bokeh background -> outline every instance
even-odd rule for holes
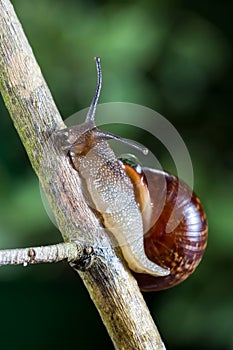
[[[232,60],[232,7],[230,1],[164,1],[160,0],[132,1],[108,1],[42,0],[35,2],[28,0],[14,1],[13,3],[57,104],[64,118],[89,105],[94,90],[96,78],[93,56],[98,55],[102,57],[104,86],[100,102],[132,102],[147,106],[159,112],[173,124],[182,136],[190,152],[193,163],[195,178],[195,190],[201,198],[207,211],[209,224],[209,243],[204,259],[195,273],[185,283],[166,291],[144,295],[168,349],[207,349],[226,350],[233,349],[233,146],[232,91],[233,79]],[[21,349],[27,346],[35,349],[65,349],[73,347],[80,349],[113,349],[113,346],[81,281],[66,263],[27,267],[4,267],[0,269],[1,349]],[[1,99],[0,104],[1,121],[0,134],[0,248],[10,248],[55,243],[61,240],[60,234],[47,217],[42,204],[37,179],[32,170],[25,152]],[[159,145],[153,150],[165,169],[171,171],[171,163],[165,149]],[[124,135],[124,131],[118,128],[118,132]]]

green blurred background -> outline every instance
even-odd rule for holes
[[[168,349],[211,349],[224,350],[233,349],[233,163],[232,150],[233,146],[232,91],[232,10],[230,1],[136,1],[108,1],[42,0],[35,2],[28,0],[12,1],[60,111],[64,118],[89,105],[96,81],[93,56],[101,55],[104,78],[104,87],[100,102],[124,101],[141,104],[156,110],[172,122],[183,138],[190,152],[193,163],[195,178],[195,190],[201,198],[207,211],[209,224],[209,244],[203,261],[195,273],[185,283],[166,291],[144,295]],[[111,342],[85,289],[73,270],[65,262],[54,265],[0,268],[1,349],[19,349],[29,347],[35,349],[65,349],[73,347],[79,349],[113,349]],[[49,220],[42,205],[37,179],[32,170],[27,157],[1,99],[0,159],[0,248],[10,248],[55,243],[61,240],[60,234]],[[153,150],[165,168],[170,171],[170,161],[165,151],[159,147]]]

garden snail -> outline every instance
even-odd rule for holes
[[[184,280],[196,267],[200,261],[205,249],[207,238],[207,224],[204,211],[200,202],[196,195],[190,192],[189,187],[173,176],[164,172],[148,168],[140,168],[125,159],[118,159],[110,147],[104,140],[109,139],[114,139],[128,144],[146,153],[146,149],[130,140],[123,139],[106,131],[96,128],[94,119],[101,88],[102,78],[100,63],[100,58],[95,58],[98,76],[96,91],[84,123],[79,125],[62,130],[64,138],[63,148],[67,150],[73,166],[79,173],[85,185],[95,209],[101,214],[105,227],[113,234],[121,248],[124,257],[135,276],[142,290],[158,290],[168,288]],[[176,203],[180,204],[176,208],[182,211],[182,217],[179,223],[172,232],[166,232],[166,224]],[[157,203],[163,196],[164,206],[157,220],[153,221]],[[177,198],[178,186],[183,190],[178,194],[183,198]],[[191,197],[191,201],[186,200]]]

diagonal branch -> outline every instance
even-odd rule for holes
[[[112,247],[109,237],[105,234],[100,224],[99,220],[88,206],[82,194],[80,183],[77,172],[72,169],[67,158],[64,154],[57,152],[51,139],[54,131],[65,127],[30,47],[12,6],[9,0],[0,0],[0,89],[6,105],[28,155],[31,163],[37,175],[48,198],[64,240],[72,243],[83,242],[91,243],[94,247],[95,252],[99,257],[88,271],[79,273],[85,284],[115,345],[116,349],[165,349],[160,336],[134,279],[122,260],[120,251]],[[71,265],[76,268],[75,264]]]

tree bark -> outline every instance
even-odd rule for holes
[[[0,84],[1,92],[12,119],[30,159],[33,168],[37,175],[48,198],[64,240],[70,242],[83,242],[93,246],[96,258],[95,262],[89,270],[84,272],[78,271],[86,286],[92,299],[96,306],[114,344],[116,349],[165,349],[160,336],[142,296],[136,282],[122,258],[120,250],[112,246],[110,239],[102,227],[98,218],[88,206],[82,193],[78,173],[72,169],[65,154],[57,149],[53,141],[54,132],[65,127],[30,47],[12,6],[9,0],[0,0]],[[71,265],[76,268],[75,264]]]

